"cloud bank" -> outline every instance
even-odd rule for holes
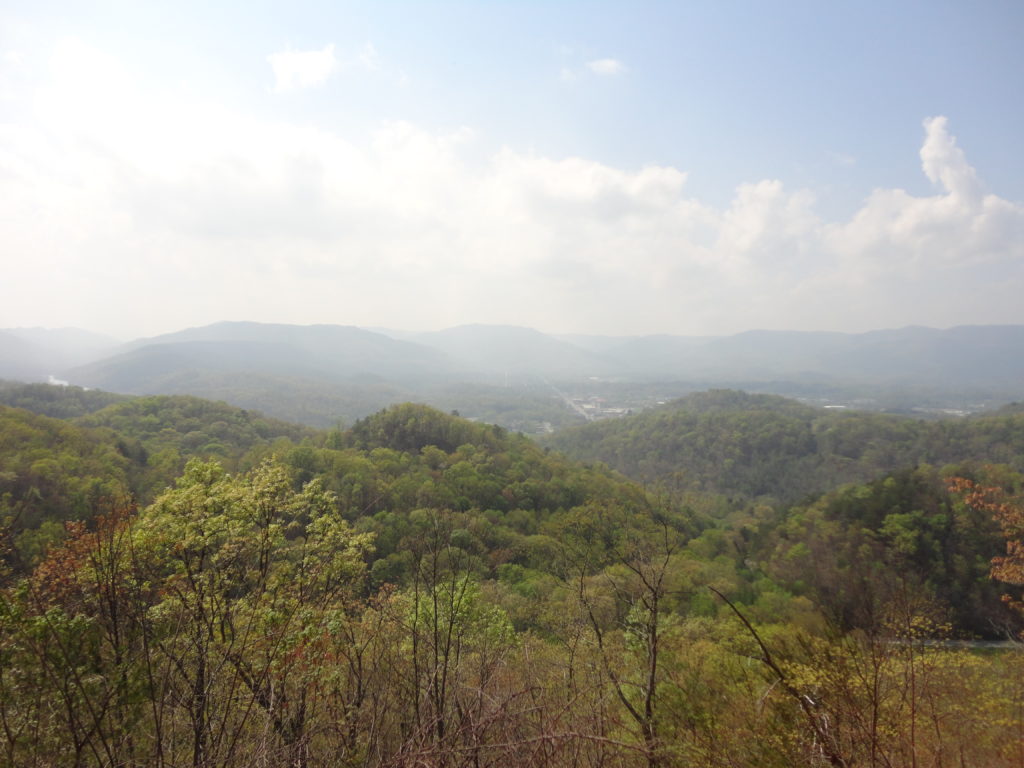
[[[0,294],[0,327],[43,324],[77,325],[131,336],[228,319],[437,328],[465,322],[515,323],[553,332],[718,334],[758,327],[855,331],[915,323],[942,326],[964,323],[1023,322],[1019,298],[1024,292],[1024,207],[986,191],[942,116],[925,119],[920,164],[935,193],[918,197],[900,189],[876,189],[847,221],[827,221],[817,214],[813,190],[790,189],[779,179],[753,180],[738,186],[729,205],[716,207],[687,194],[686,171],[663,165],[620,169],[585,157],[547,157],[510,146],[487,152],[469,128],[439,133],[402,121],[382,122],[369,139],[343,135],[327,127],[261,118],[183,96],[153,98],[107,58],[80,45],[65,47],[66,68],[33,92],[31,117],[0,126],[0,235],[7,256]],[[287,53],[272,61],[279,91],[321,84],[337,64],[332,45],[320,51]]]

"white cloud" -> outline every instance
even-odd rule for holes
[[[965,155],[957,146],[955,138],[947,132],[947,118],[940,116],[926,119],[924,123],[926,138],[920,152],[923,170],[928,178],[947,192],[957,197],[974,197],[980,192],[975,171],[967,162]]]
[[[846,263],[871,275],[886,274],[933,280],[960,270],[975,270],[984,265],[1005,265],[1024,258],[1024,207],[983,192],[975,171],[948,131],[945,117],[924,120],[925,139],[920,153],[924,174],[942,190],[930,197],[915,197],[900,189],[881,189],[874,192],[849,222],[830,226],[825,233],[825,241]]]
[[[595,74],[607,76],[617,75],[625,71],[625,65],[619,60],[612,58],[603,58],[587,62],[587,68]]]
[[[315,87],[323,84],[338,67],[338,61],[335,56],[333,44],[329,44],[321,50],[301,51],[288,50],[271,54],[267,58],[272,68],[275,78],[274,92],[280,93],[292,90]]]
[[[713,206],[688,194],[685,172],[667,165],[622,169],[584,157],[552,158],[505,146],[480,163],[482,139],[466,128],[437,134],[406,122],[383,123],[368,142],[316,126],[262,120],[188,95],[150,94],[111,59],[89,49],[70,44],[59,51],[50,83],[37,93],[33,119],[0,126],[0,241],[9,255],[0,287],[1,325],[83,325],[127,335],[157,332],[227,318],[436,328],[462,322],[517,322],[552,331],[722,333],[757,327],[860,329],[914,323],[1020,322],[1019,296],[1024,294],[1024,207],[985,192],[942,117],[927,120],[921,153],[922,171],[939,187],[933,195],[916,196],[899,189],[879,189],[846,221],[825,221],[815,212],[814,195],[769,178],[741,184],[728,206]]]

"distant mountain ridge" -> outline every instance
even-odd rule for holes
[[[547,335],[532,329],[512,326],[464,325],[432,333],[381,332],[445,351],[452,359],[487,370],[522,370],[532,365],[536,373],[554,377],[608,376],[627,379],[720,380],[764,380],[826,377],[894,383],[913,381],[933,383],[937,376],[961,384],[1024,384],[1024,325],[959,326],[943,330],[916,326],[859,333],[753,330],[727,336],[683,336],[664,334],[624,337],[592,335]]]
[[[885,382],[932,381],[938,376],[960,384],[1024,383],[1024,326],[961,326],[946,330],[912,327],[855,334],[785,331],[751,331],[724,337],[645,336],[629,340],[607,352],[631,372],[642,376],[670,376],[687,379],[716,378],[768,379],[781,377],[824,376],[836,378]]]
[[[240,374],[261,374],[295,376],[330,380],[360,375],[371,375],[399,379],[412,376],[431,376],[451,370],[452,363],[435,350],[351,326],[329,325],[302,326],[243,322],[224,322],[131,342],[121,347],[118,354],[68,372],[76,383],[113,388],[129,386],[136,393],[147,391],[160,379],[187,371],[234,372]]]
[[[78,330],[0,329],[0,378],[43,382],[51,375],[78,385],[131,394],[186,394],[221,398],[289,419],[310,411],[308,404],[296,409],[297,400],[320,403],[313,411],[327,410],[307,423],[329,423],[338,418],[357,418],[387,404],[412,399],[452,401],[450,397],[436,397],[441,389],[451,393],[466,384],[494,392],[530,389],[533,399],[561,396],[560,384],[598,380],[611,383],[688,382],[700,387],[727,386],[793,393],[839,385],[848,387],[915,387],[998,391],[998,400],[1024,399],[1024,326],[963,326],[942,330],[918,327],[854,333],[755,330],[729,336],[690,337],[666,335],[627,337],[591,336],[556,336],[519,326],[465,325],[425,334],[337,325],[294,325],[247,322],[222,322],[115,345],[113,340]]]
[[[142,381],[140,371],[169,365],[271,373],[288,372],[328,379],[363,374],[398,380],[410,377],[513,373],[568,379],[592,377],[748,380],[822,376],[894,382],[943,378],[962,383],[1024,382],[1024,325],[960,326],[942,330],[915,326],[858,333],[754,330],[728,336],[691,337],[662,334],[630,337],[551,335],[526,327],[475,324],[422,333],[376,330],[340,325],[293,325],[250,322],[223,322],[118,344],[112,339],[76,329],[0,329],[0,376],[45,378],[46,374],[77,376],[76,383],[124,386],[123,380]]]

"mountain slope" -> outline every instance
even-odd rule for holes
[[[927,421],[875,413],[818,409],[781,397],[722,390],[694,394],[641,414],[564,430],[551,436],[545,443],[579,460],[601,461],[637,480],[674,488],[753,497],[768,496],[787,504],[847,482],[864,482],[884,473],[926,462],[937,465],[968,460],[1008,463],[1017,469],[1024,469],[1024,415],[1005,414],[961,420]]]
[[[646,336],[629,340],[607,352],[625,368],[639,375],[713,381],[827,378],[855,382],[894,383],[1020,386],[1024,378],[1024,326],[965,326],[942,330],[914,327],[855,334],[817,332],[751,331],[725,337]]]
[[[49,417],[66,419],[84,415],[98,410],[118,401],[124,400],[127,396],[96,390],[89,390],[73,386],[57,386],[40,383],[26,383],[11,381],[0,381],[0,404],[23,409]]]
[[[70,375],[84,383],[102,376],[106,384],[126,382],[137,388],[144,382],[176,370],[187,369],[229,371],[335,378],[363,374],[400,378],[430,375],[446,370],[449,363],[434,350],[350,326],[326,325],[303,326],[241,322],[225,322],[131,342],[122,348],[118,355],[86,368],[73,370]]]
[[[249,323],[220,323],[148,339],[141,339],[124,346],[118,355],[69,371],[67,376],[73,383],[133,394],[186,393],[209,397],[225,397],[224,392],[256,392],[256,398],[226,397],[236,403],[264,408],[267,390],[283,391],[286,399],[297,395],[288,393],[290,386],[298,392],[330,386],[359,388],[358,376],[382,377],[398,381],[431,379],[450,369],[450,363],[438,352],[416,344],[394,340],[382,335],[347,326],[296,326]],[[383,404],[379,398],[371,403],[371,410]]]

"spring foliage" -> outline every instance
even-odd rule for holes
[[[1019,476],[1007,468],[906,469],[787,508],[746,502],[703,509],[645,491],[603,467],[579,465],[524,438],[416,406],[401,406],[342,430],[293,441],[254,435],[245,451],[221,460],[193,457],[165,488],[139,507],[128,500],[154,455],[144,441],[168,436],[135,434],[147,458],[129,458],[115,448],[121,433],[71,431],[63,440],[85,456],[107,457],[120,484],[66,524],[34,558],[8,559],[0,592],[0,763],[23,766],[618,766],[1021,765],[1021,657],[1015,650],[980,651],[943,642],[995,622],[1010,628],[1016,620],[988,575],[1017,584],[1020,547]],[[59,446],[62,425],[13,412],[11,423],[32,425],[22,445]],[[177,406],[176,415],[140,413],[171,422],[196,418]]]

